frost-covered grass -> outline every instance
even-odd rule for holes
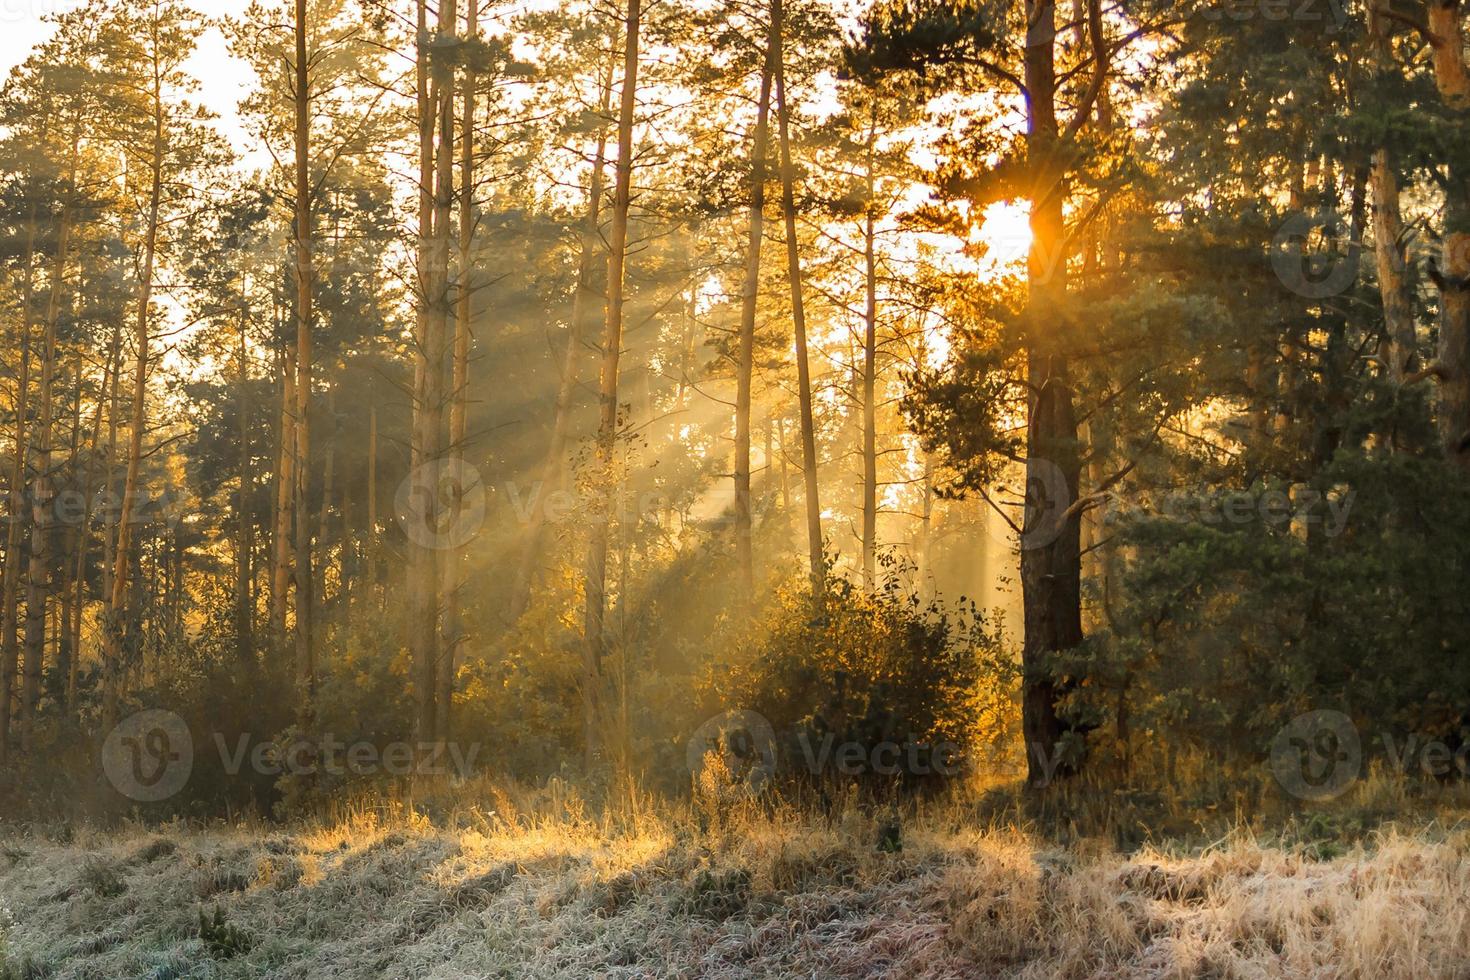
[[[565,798],[551,812],[522,812],[506,797],[432,823],[412,812],[361,809],[324,824],[285,829],[256,825],[80,831],[66,844],[15,832],[0,840],[0,978],[249,978],[690,977],[1462,977],[1470,975],[1470,832],[1439,827],[1411,833],[1387,829],[1338,848],[1261,841],[1240,832],[1214,845],[1190,848],[1147,847],[1126,855],[1087,840],[1062,849],[1015,829],[979,826],[973,810],[953,804],[927,806],[904,816],[849,806],[714,813],[644,805],[596,820]]]

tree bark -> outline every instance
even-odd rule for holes
[[[306,11],[306,0],[295,0],[295,265],[297,342],[295,428],[295,584],[296,590],[295,641],[298,726],[305,735],[314,729],[316,672],[312,635],[314,595],[311,525],[308,500],[310,484],[310,418],[312,375],[312,300],[313,281],[311,185],[310,180],[310,101]]]
[[[1438,363],[1440,383],[1439,416],[1440,433],[1448,458],[1470,473],[1470,171],[1454,162],[1449,165],[1445,193],[1445,223],[1442,261],[1434,278],[1441,294],[1441,318]],[[1428,5],[1428,27],[1437,40],[1431,47],[1435,79],[1442,100],[1450,108],[1460,112],[1470,106],[1470,78],[1464,58],[1463,8],[1459,0],[1432,0]]]
[[[254,527],[251,507],[254,485],[250,446],[249,356],[247,342],[248,311],[242,287],[239,337],[237,350],[238,372],[237,410],[239,414],[237,437],[239,441],[238,476],[235,605],[237,660],[242,666],[249,668],[255,664],[254,639],[254,609],[252,589],[252,554],[254,546]]]
[[[1025,54],[1025,77],[1028,93],[1028,157],[1032,162],[1029,221],[1033,240],[1028,259],[1028,296],[1025,310],[1027,374],[1032,394],[1028,400],[1025,516],[1022,527],[1020,562],[1024,620],[1022,712],[1030,784],[1040,786],[1055,774],[1071,769],[1058,757],[1067,728],[1058,712],[1058,700],[1067,693],[1067,685],[1058,682],[1051,660],[1055,653],[1075,648],[1082,640],[1080,517],[1062,518],[1079,495],[1081,463],[1067,360],[1055,341],[1067,289],[1064,222],[1065,174],[1058,162],[1060,133],[1056,113],[1055,0],[1027,0],[1028,38]]]
[[[24,515],[28,446],[28,427],[30,375],[30,358],[36,219],[36,209],[33,204],[28,223],[23,269],[20,320],[17,331],[20,365],[14,402],[14,448],[8,489],[9,501],[3,586],[3,611],[0,615],[0,764],[8,762],[10,755],[10,733],[19,660],[18,635],[18,589],[21,564],[21,528]]]
[[[459,251],[457,305],[452,356],[449,433],[449,457],[459,465],[454,468],[450,526],[456,526],[464,505],[466,470],[464,463],[468,400],[468,367],[474,294],[472,287],[475,226],[474,194],[475,186],[475,152],[474,125],[476,101],[476,74],[467,68],[463,84],[460,148]],[[451,734],[451,712],[459,651],[466,638],[461,609],[465,547],[452,541],[452,550],[446,557],[442,585],[444,616],[444,634],[438,674],[438,709],[436,741],[447,744]],[[466,37],[471,43],[478,39],[479,0],[466,0]]]
[[[765,203],[766,165],[769,149],[769,112],[773,70],[779,22],[773,17],[770,25],[765,55],[760,74],[756,117],[751,145],[750,196],[746,261],[736,359],[736,392],[733,478],[736,556],[741,585],[748,599],[754,591],[753,537],[751,491],[751,408],[754,366],[754,341],[759,287]]]
[[[135,518],[133,507],[139,488],[146,414],[147,380],[150,362],[149,349],[150,309],[161,209],[165,141],[162,81],[155,69],[151,95],[154,117],[150,189],[134,328],[135,358],[129,437],[123,495],[119,508],[111,590],[104,608],[104,725],[111,728],[118,720],[122,663],[127,614],[129,574],[131,568],[132,528]]]
[[[282,380],[276,479],[275,522],[272,538],[271,601],[271,629],[273,642],[284,645],[287,639],[287,616],[290,596],[294,488],[296,480],[295,473],[296,350],[295,344],[284,338],[281,356]]]
[[[37,395],[39,414],[34,438],[35,474],[31,487],[31,542],[27,583],[25,663],[21,712],[22,749],[29,751],[41,690],[45,651],[47,602],[51,591],[51,547],[54,511],[51,484],[54,407],[53,391],[58,343],[58,332],[73,211],[68,201],[63,201],[58,221],[57,245],[50,278],[42,348],[41,371]]]
[[[875,232],[876,185],[876,105],[868,135],[866,163],[866,205],[863,225],[865,289],[863,363],[862,371],[863,413],[862,452],[863,467],[862,532],[862,569],[865,588],[872,592],[876,586],[877,461],[876,442],[877,273]]]
[[[624,59],[618,130],[618,153],[615,172],[613,216],[610,230],[604,338],[600,379],[600,415],[597,442],[597,486],[605,486],[613,466],[617,437],[619,409],[618,386],[623,323],[624,291],[633,162],[633,129],[635,120],[642,0],[628,0],[625,21]],[[604,628],[607,551],[611,506],[593,522],[585,576],[584,652],[582,684],[585,760],[589,769],[594,765],[600,743],[599,728],[602,718],[603,662],[606,654]]]
[[[774,63],[774,82],[779,134],[782,199],[798,380],[801,437],[805,486],[809,568],[813,600],[819,607],[825,601],[825,561],[821,522],[813,398],[794,192],[795,176],[791,150],[790,111],[786,96],[782,34],[784,27],[784,10],[782,0],[773,0],[772,15],[776,47]]]

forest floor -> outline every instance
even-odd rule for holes
[[[853,977],[934,978],[1014,977],[1464,977],[1470,974],[1470,830],[1437,823],[1411,831],[1382,826],[1348,843],[1234,833],[1213,844],[1147,845],[1126,852],[1085,838],[1063,847],[1008,826],[974,829],[962,809],[934,807],[900,821],[849,807],[822,819],[790,811],[670,815],[651,807],[616,821],[586,819],[574,805],[555,819],[509,816],[509,802],[439,822],[363,808],[332,822],[292,831],[261,824],[71,832],[65,842],[18,831],[0,832],[0,978],[324,978]]]

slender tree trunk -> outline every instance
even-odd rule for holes
[[[298,728],[304,733],[311,734],[315,725],[316,669],[313,644],[314,581],[312,559],[312,523],[309,518],[310,460],[310,416],[312,377],[313,262],[311,185],[310,178],[310,84],[307,43],[306,0],[295,0],[295,264],[297,339],[295,434],[295,576],[296,598],[295,635]]]
[[[59,215],[57,245],[51,273],[44,328],[39,386],[37,395],[39,415],[34,438],[35,474],[31,487],[31,542],[27,583],[25,663],[21,712],[22,747],[28,751],[40,697],[45,653],[47,604],[51,589],[51,550],[54,509],[51,476],[53,457],[54,386],[60,313],[64,289],[72,214],[70,203],[64,201]]]
[[[281,399],[276,479],[275,522],[272,537],[271,600],[271,629],[273,642],[284,645],[287,638],[287,614],[290,598],[293,509],[293,499],[296,480],[295,472],[296,348],[294,343],[285,339],[280,360],[282,371]]]
[[[862,391],[863,395],[863,429],[862,448],[863,470],[862,532],[862,567],[865,587],[871,592],[876,586],[877,462],[876,439],[876,377],[877,281],[875,216],[876,176],[876,108],[875,117],[869,131],[867,145],[867,203],[863,229],[864,241],[865,301]]]
[[[378,554],[379,538],[377,504],[378,432],[377,407],[375,403],[369,407],[369,439],[367,459],[367,533],[363,577],[366,588],[366,599],[370,602],[375,601],[378,576]]]
[[[254,607],[252,589],[252,555],[254,547],[254,528],[251,504],[254,488],[254,479],[250,446],[250,422],[251,408],[249,394],[248,312],[242,287],[239,335],[236,355],[238,360],[238,391],[237,395],[238,427],[238,477],[235,606],[237,661],[247,668],[255,664],[254,637]]]
[[[542,469],[542,476],[530,514],[509,608],[509,623],[514,624],[524,615],[530,596],[533,576],[539,559],[546,521],[545,497],[564,483],[564,457],[569,434],[573,399],[578,381],[577,365],[580,358],[588,309],[593,298],[593,280],[598,252],[602,250],[601,215],[605,184],[607,128],[600,125],[597,136],[580,247],[579,264],[555,407],[552,431]],[[610,113],[616,60],[609,58],[601,88],[601,118],[605,120]]]
[[[149,347],[150,310],[160,217],[165,146],[163,97],[161,80],[155,72],[152,94],[154,117],[150,192],[139,282],[134,337],[136,350],[126,471],[123,494],[119,509],[111,591],[104,610],[104,725],[110,727],[117,723],[121,692],[120,687],[127,614],[129,575],[132,565],[132,532],[135,519],[133,508],[139,489],[146,414],[147,381],[150,361]]]
[[[421,524],[410,537],[409,601],[410,651],[416,707],[415,734],[421,745],[436,737],[440,637],[439,582],[440,518],[438,502],[443,439],[444,365],[447,327],[451,309],[448,270],[454,158],[454,72],[451,64],[430,61],[426,12],[421,3],[419,45],[421,166],[420,233],[421,327],[417,345],[415,423],[416,465],[413,472],[414,519]],[[440,3],[436,44],[453,38],[456,29],[454,0]]]
[[[600,379],[600,417],[597,442],[597,487],[610,487],[617,437],[619,409],[618,386],[623,324],[624,291],[633,162],[633,129],[635,120],[641,20],[641,0],[627,0],[613,216],[609,244],[605,328]],[[604,628],[607,550],[611,507],[593,523],[585,576],[584,658],[582,684],[584,715],[584,748],[588,769],[594,764],[600,743],[606,643]]]
[[[806,326],[802,274],[797,233],[794,185],[795,180],[790,137],[790,111],[786,96],[782,36],[784,17],[782,0],[773,0],[772,11],[777,46],[774,61],[775,98],[778,118],[782,198],[798,379],[801,436],[805,485],[810,574],[814,602],[822,604],[825,594],[825,563],[819,494],[813,396]]]
[[[476,74],[467,68],[463,82],[460,148],[459,249],[457,307],[452,355],[449,432],[449,453],[454,463],[451,526],[455,526],[464,505],[466,470],[463,462],[467,427],[468,367],[474,294],[473,277],[475,163],[474,127],[476,104]],[[451,735],[451,712],[459,651],[465,640],[465,628],[460,608],[465,547],[457,542],[451,542],[452,551],[446,556],[442,586],[444,617],[444,634],[438,674],[438,708],[436,741],[447,744]],[[466,0],[466,38],[472,41],[478,39],[479,0]]]
[[[779,24],[773,17],[760,76],[757,109],[751,145],[750,198],[745,272],[736,364],[737,387],[735,408],[734,485],[735,536],[737,564],[744,593],[749,598],[754,591],[753,536],[751,494],[751,411],[754,365],[754,344],[761,264],[765,202],[766,166],[769,150],[769,113],[774,55]]]
[[[74,595],[72,602],[73,618],[71,623],[70,644],[73,655],[72,667],[68,680],[68,703],[76,705],[76,683],[81,651],[81,629],[85,606],[87,564],[90,550],[93,509],[93,487],[96,482],[95,464],[101,450],[101,429],[104,406],[108,401],[108,392],[114,386],[118,365],[114,354],[120,346],[121,324],[115,321],[107,362],[105,362],[93,420],[88,463],[80,479],[82,492],[85,502],[77,539],[75,570],[73,575]]]
[[[21,529],[24,516],[28,445],[28,427],[30,375],[30,358],[36,219],[36,209],[33,204],[28,223],[22,283],[22,293],[17,342],[20,354],[20,365],[14,401],[14,449],[8,490],[9,502],[3,582],[3,612],[0,616],[0,677],[0,765],[9,761],[10,731],[19,661],[18,636],[18,590],[21,566]]]

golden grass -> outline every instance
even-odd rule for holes
[[[1317,840],[1268,841],[1240,831],[1204,847],[1148,846],[1124,855],[1108,841],[1082,840],[1063,848],[1018,828],[981,824],[970,804],[934,802],[894,811],[841,800],[822,816],[810,806],[734,804],[712,817],[695,806],[633,804],[595,815],[564,785],[537,792],[482,788],[477,802],[433,823],[408,806],[354,807],[327,822],[284,829],[255,825],[82,831],[67,845],[21,834],[0,842],[0,943],[9,977],[99,978],[668,977],[1065,977],[1470,977],[1470,831],[1434,825],[1411,832],[1389,828],[1328,849]],[[248,951],[231,953],[200,939],[199,912],[217,909],[248,938]],[[888,848],[894,823],[901,827],[902,849]]]

